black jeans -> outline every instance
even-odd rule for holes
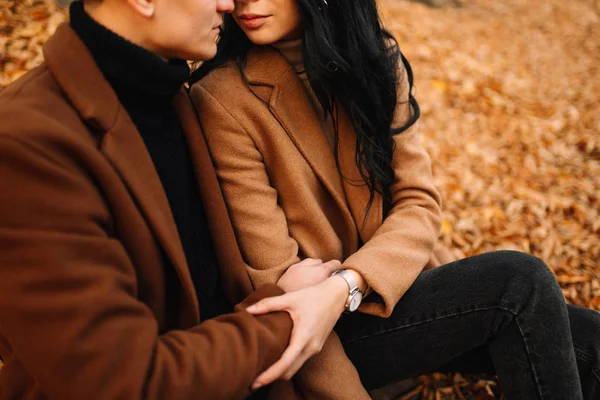
[[[358,313],[342,316],[335,329],[341,339],[347,354],[356,367],[366,388],[370,390],[413,376],[432,371],[489,372],[498,374],[501,388],[507,399],[557,399],[561,400],[600,399],[600,313],[574,306],[567,306],[559,286],[548,267],[540,259],[518,252],[501,251],[468,258],[422,273],[396,306],[390,318],[382,318]]]

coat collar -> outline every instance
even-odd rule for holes
[[[268,46],[255,46],[250,49],[244,71],[246,79],[251,86],[268,86],[273,88],[269,98],[265,99],[269,104],[270,111],[280,123],[321,181],[330,193],[344,214],[348,224],[356,227],[363,242],[369,241],[382,222],[382,197],[376,194],[369,215],[365,218],[369,194],[368,188],[362,179],[356,163],[355,153],[356,133],[349,118],[338,104],[338,130],[339,138],[337,162],[302,82],[293,68],[277,50]],[[358,244],[358,236],[351,236],[345,244],[353,252]]]
[[[117,171],[131,192],[165,252],[176,270],[183,287],[183,295],[187,301],[183,302],[185,310],[182,310],[187,317],[185,323],[192,324],[199,319],[198,303],[183,249],[166,195],[147,149],[135,126],[120,103],[116,94],[107,82],[98,68],[87,48],[68,24],[63,24],[57,30],[55,34],[44,46],[44,54],[47,66],[60,87],[81,116],[94,130],[102,135],[101,150]]]

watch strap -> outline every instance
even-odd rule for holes
[[[358,284],[352,275],[348,270],[337,270],[330,276],[338,275],[345,279],[348,284],[349,288],[349,292],[351,293],[358,289],[360,291]]]

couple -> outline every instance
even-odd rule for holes
[[[600,399],[600,315],[593,311],[566,305],[554,276],[542,261],[518,252],[496,252],[453,262],[436,245],[440,220],[440,199],[415,125],[420,111],[412,93],[412,72],[393,38],[380,25],[375,0],[85,0],[71,4],[69,23],[60,27],[44,48],[45,62],[0,93],[0,357],[0,399],[303,399],[368,399],[367,390],[430,370],[495,372],[508,399]],[[186,60],[209,60],[192,71],[189,91],[183,85],[191,76]]]

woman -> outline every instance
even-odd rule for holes
[[[434,369],[483,370],[497,373],[507,398],[581,399],[583,381],[586,398],[598,396],[600,316],[593,311],[566,306],[558,284],[547,267],[536,258],[517,252],[497,252],[450,263],[441,268],[425,269],[439,264],[434,250],[440,223],[440,198],[432,181],[430,160],[421,145],[416,123],[420,112],[412,93],[412,72],[393,38],[381,27],[375,0],[238,0],[233,15],[226,19],[216,58],[193,73],[191,90],[253,285],[277,282],[289,266],[307,257],[342,261],[341,272],[307,289],[291,292],[278,299],[263,302],[248,311],[258,314],[276,309],[289,311],[295,324],[290,344],[282,359],[256,379],[255,389],[280,378],[289,378],[325,343],[318,356],[309,360],[296,377],[313,397],[358,399],[368,395],[357,381],[356,372],[342,355],[344,350],[368,389]],[[342,310],[353,311],[360,302],[358,311],[340,318],[335,330],[340,338],[330,333]],[[314,276],[305,264],[307,280]]]

